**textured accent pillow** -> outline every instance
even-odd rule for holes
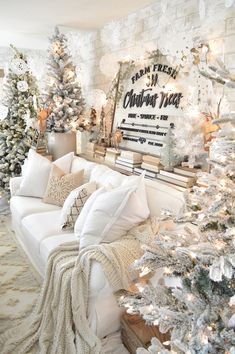
[[[24,172],[22,177],[22,181],[20,185],[18,192],[17,190],[17,195],[21,195],[26,196],[43,198],[46,190],[51,169],[51,166],[55,165],[62,169],[66,173],[70,172],[71,165],[74,153],[70,153],[60,158],[53,162],[53,163],[46,158],[39,154],[33,149],[30,149],[28,154],[27,163],[25,166]]]
[[[107,191],[103,188],[96,191],[82,210],[75,224],[75,234],[80,240],[80,248],[105,242],[109,243],[119,239],[127,233],[132,227],[148,218],[150,212],[148,206],[143,175],[132,178],[123,186]],[[93,198],[93,202],[87,215],[88,204]]]
[[[48,183],[45,194],[43,198],[43,202],[57,205],[58,206],[63,206],[65,200],[71,191],[76,188],[83,184],[83,180],[84,170],[79,171],[74,173],[65,174],[60,168],[55,165],[52,165]]]
[[[61,228],[65,230],[66,229],[70,229],[74,228],[75,223],[83,207],[93,192],[95,192],[96,188],[96,183],[94,182],[91,182],[84,184],[77,188],[71,191],[69,195],[66,199],[63,206],[61,213]]]

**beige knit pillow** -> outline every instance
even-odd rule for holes
[[[78,187],[83,184],[84,169],[74,173],[66,174],[59,168],[55,165],[53,165],[50,173],[49,180],[47,185],[46,192],[43,199],[43,202],[57,205],[58,206],[63,206],[65,200],[72,190]]]

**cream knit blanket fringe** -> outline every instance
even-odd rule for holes
[[[132,236],[110,244],[103,244],[89,247],[79,252],[78,242],[67,243],[56,248],[50,256],[48,263],[47,270],[41,293],[34,311],[30,317],[20,325],[8,331],[0,336],[0,350],[1,354],[25,354],[31,350],[35,353],[44,354],[97,354],[101,353],[101,342],[94,332],[90,329],[87,317],[89,296],[89,282],[91,271],[92,261],[99,261],[111,287],[115,291],[121,289],[127,289],[130,282],[134,275],[134,270],[130,270],[130,265],[142,255],[139,241]]]

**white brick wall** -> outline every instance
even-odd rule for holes
[[[213,53],[223,58],[228,68],[235,72],[235,7],[225,9],[223,0],[219,0],[207,1],[207,10],[206,19],[211,21],[205,27],[205,21],[201,21],[198,12],[198,0],[176,0],[172,1],[168,1],[168,7],[166,11],[170,18],[171,25],[176,32],[180,32],[185,24],[195,32],[199,33],[204,40],[208,40]],[[121,19],[121,43],[119,48],[107,48],[101,40],[100,32],[98,32],[97,38],[93,43],[93,57],[85,63],[88,65],[92,65],[93,69],[92,84],[90,88],[100,88],[106,91],[109,87],[112,79],[107,77],[100,71],[99,62],[102,56],[107,52],[118,53],[123,56],[133,44],[133,38],[137,44],[145,45],[149,44],[149,49],[157,49],[158,41],[158,36],[157,29],[161,13],[160,2],[155,1],[152,5],[131,14],[125,18]],[[232,93],[229,99],[233,102],[233,109],[235,109],[235,95]],[[215,17],[214,24],[211,20]],[[207,18],[210,14],[210,19]]]

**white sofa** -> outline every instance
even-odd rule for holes
[[[63,243],[76,240],[73,231],[62,231],[59,223],[61,208],[54,205],[43,203],[40,198],[17,196],[15,193],[21,181],[21,177],[16,177],[11,179],[10,186],[12,196],[10,201],[10,205],[12,216],[12,225],[19,241],[36,270],[43,276],[45,272],[48,257],[50,253],[54,248]],[[90,325],[99,338],[103,339],[103,353],[113,353],[120,354],[127,353],[121,343],[118,335],[120,328],[120,318],[122,310],[118,307],[115,298],[99,264],[94,262],[90,281],[89,318]],[[158,215],[162,208],[167,208],[177,212],[183,203],[182,193],[172,188],[158,182],[146,180],[146,187],[149,207],[152,215]],[[98,186],[112,184],[113,187],[118,186],[128,177],[115,171],[103,165],[88,161],[79,157],[74,157],[72,163],[71,172],[76,172],[77,170],[84,169],[85,182],[94,180]]]

